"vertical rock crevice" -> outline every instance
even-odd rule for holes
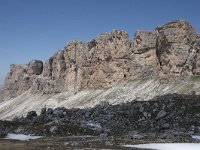
[[[74,67],[75,65],[74,70],[74,93],[76,94],[78,92],[77,85],[77,77],[78,71],[77,58],[77,46],[75,43],[74,48],[74,52],[75,50],[74,54],[74,58],[75,62],[74,60]]]
[[[193,75],[192,70],[194,62],[193,62],[195,57],[195,53],[194,49],[192,52],[192,44],[195,43],[196,35],[196,33],[194,29],[189,23],[184,20],[176,20],[167,23],[156,28],[157,34],[158,34],[157,47],[157,53],[161,67],[162,73],[163,73],[167,76],[171,76],[178,77],[184,75]]]

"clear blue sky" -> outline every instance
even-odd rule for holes
[[[155,26],[163,24],[168,21],[176,19],[186,19],[195,27],[198,32],[200,32],[200,0],[0,0],[0,83],[2,83],[3,79],[8,71],[9,65],[18,63],[16,64],[26,63],[32,59],[38,59],[45,60],[54,54],[58,49],[62,49],[67,42],[71,40],[79,40],[88,41],[88,40],[96,37],[100,32],[107,32],[116,29],[122,29],[127,31],[132,39],[134,32],[138,29],[142,29],[153,30]]]

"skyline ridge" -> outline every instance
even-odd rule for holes
[[[1,21],[0,28],[1,33],[0,40],[0,83],[2,83],[8,71],[10,64],[23,64],[27,62],[31,59],[45,60],[49,57],[53,55],[56,50],[63,48],[67,41],[74,40],[88,41],[88,40],[96,37],[100,33],[110,31],[114,29],[119,29],[127,31],[131,39],[135,31],[139,29],[152,30],[156,25],[160,25],[175,19],[185,19],[193,25],[198,33],[200,32],[200,28],[198,20],[200,18],[200,14],[195,11],[200,9],[200,1],[196,0],[186,1],[188,0],[176,1],[171,0],[167,1],[153,0],[154,1],[128,0],[124,1],[118,0],[112,0],[108,1],[104,0],[100,1],[86,0],[87,1],[73,0],[66,1],[62,0],[58,2],[53,0],[31,1],[21,0],[20,2],[16,1],[0,0],[0,17]]]

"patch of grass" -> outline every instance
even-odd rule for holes
[[[200,113],[200,106],[188,106],[188,108],[186,108],[186,113],[195,114]]]
[[[193,81],[199,82],[200,80],[200,76],[192,76],[191,75],[190,80]]]
[[[64,133],[71,133],[73,136],[73,134],[77,135],[75,134],[90,135],[95,135],[95,131],[91,129],[83,127],[79,125],[71,124],[63,124],[58,126],[59,130],[60,131]]]
[[[24,126],[28,123],[26,122],[22,122],[8,121],[4,121],[3,123],[5,124],[6,128],[7,128],[12,131],[13,131],[17,129],[22,126]]]

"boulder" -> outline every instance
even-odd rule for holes
[[[32,118],[37,117],[37,115],[36,111],[30,111],[29,113],[28,111],[26,118],[29,119],[34,119]]]
[[[48,108],[46,114],[50,115],[53,114],[53,109],[52,108]]]
[[[45,107],[41,109],[41,113],[39,114],[43,115],[46,114],[46,107]]]
[[[167,115],[166,111],[162,110],[160,111],[159,111],[157,115],[157,119],[159,119],[165,117]]]
[[[40,75],[42,73],[43,69],[43,62],[39,60],[31,60],[28,65],[27,74],[30,75]]]

